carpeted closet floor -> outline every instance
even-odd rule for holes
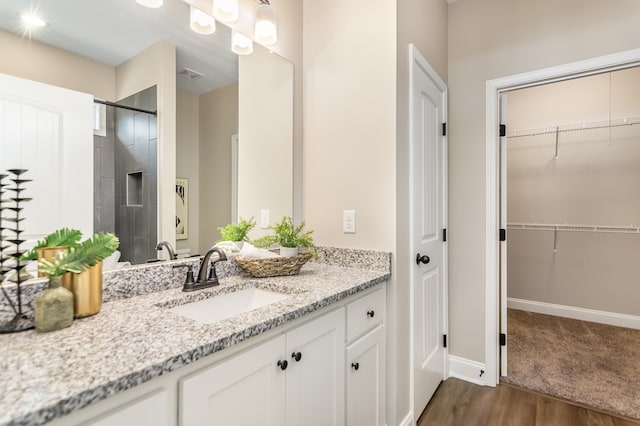
[[[630,329],[510,309],[508,313],[508,376],[501,381],[591,406],[596,408],[640,420],[640,330]]]

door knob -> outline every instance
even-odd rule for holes
[[[292,355],[292,359],[293,359],[297,362],[299,362],[300,361],[302,356],[301,352],[293,352]]]
[[[421,256],[419,252],[416,256],[416,264],[419,265],[421,264],[419,263],[427,264],[431,261],[430,260],[429,256],[425,255],[423,255]]]
[[[281,370],[286,370],[287,366],[288,366],[288,362],[285,360],[280,360],[277,362],[277,366],[280,367]]]

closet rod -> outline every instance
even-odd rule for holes
[[[547,134],[554,134],[574,131],[600,129],[606,128],[627,126],[631,126],[640,124],[640,115],[632,116],[607,120],[594,121],[558,126],[531,129],[515,130],[507,133],[507,138],[514,138]]]
[[[507,223],[507,229],[516,230],[531,230],[554,231],[585,232],[610,233],[623,233],[636,234],[640,233],[640,227],[611,226],[591,225],[563,224],[550,224],[528,223]]]

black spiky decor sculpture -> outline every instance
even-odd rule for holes
[[[32,199],[23,197],[22,193],[25,189],[24,184],[31,181],[21,176],[28,171],[24,169],[11,169],[0,175],[0,287],[2,294],[7,300],[9,308],[13,311],[12,319],[0,325],[0,333],[10,333],[29,329],[34,327],[33,319],[26,315],[23,302],[21,286],[23,278],[21,271],[25,264],[20,258],[25,252],[21,246],[25,241],[21,237],[23,230],[20,223],[25,219],[21,214],[24,203]],[[8,290],[5,286],[6,279],[12,272],[15,279],[15,287]]]

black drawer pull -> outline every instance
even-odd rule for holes
[[[367,316],[371,318],[373,318],[375,316],[375,312],[373,310],[369,310],[368,312],[367,310]]]
[[[285,360],[280,360],[277,362],[277,366],[280,367],[281,370],[286,370],[288,366],[288,362]]]
[[[301,360],[302,356],[301,352],[293,352],[291,356],[296,362],[299,362]]]
[[[358,371],[359,367],[359,363],[357,362],[353,363],[352,362],[351,367],[356,371]]]

